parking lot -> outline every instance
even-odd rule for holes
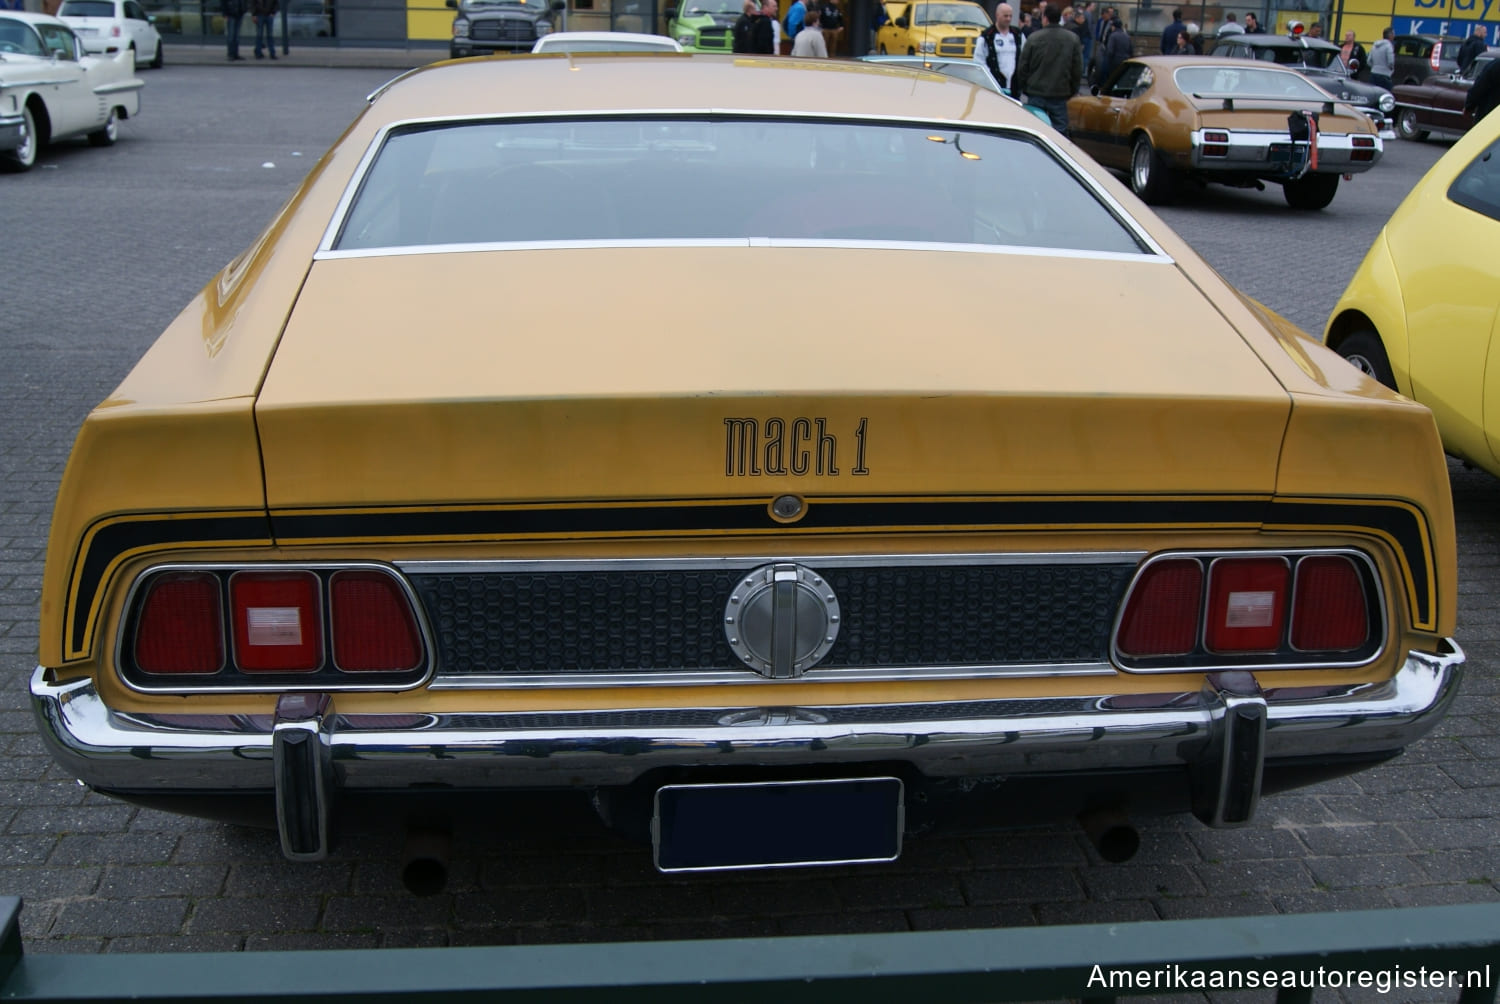
[[[36,655],[37,607],[51,501],[77,427],[200,286],[257,235],[390,70],[303,68],[292,66],[174,66],[146,74],[143,108],[111,149],[72,144],[53,150],[27,175],[0,177],[0,251],[5,255],[0,338],[0,750],[0,893],[25,897],[22,927],[28,952],[94,952],[492,944],[970,928],[1500,901],[1500,741],[1488,717],[1500,710],[1500,481],[1450,464],[1459,529],[1460,599],[1458,639],[1469,655],[1468,676],[1453,711],[1434,735],[1381,769],[1265,800],[1253,826],[1209,831],[1190,817],[1142,818],[1142,851],[1127,864],[1104,864],[1075,825],[949,833],[912,839],[900,861],[888,866],[682,878],[655,874],[648,851],[604,831],[580,802],[546,820],[521,801],[455,832],[448,886],[435,896],[415,897],[400,884],[401,832],[361,819],[346,826],[333,859],[308,866],[284,862],[274,834],[138,809],[85,791],[52,766],[34,732],[25,692]],[[1389,140],[1384,164],[1344,186],[1327,211],[1289,211],[1279,192],[1209,188],[1161,214],[1233,283],[1309,330],[1317,331],[1390,212],[1446,147]],[[1065,302],[1086,295],[1060,263],[1055,287],[1034,293]]]

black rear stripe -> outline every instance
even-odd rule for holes
[[[75,566],[75,581],[64,645],[68,659],[87,656],[93,605],[117,561],[128,552],[220,546],[234,542],[295,545],[315,541],[366,542],[376,540],[419,542],[426,539],[466,540],[650,533],[658,535],[776,531],[799,534],[843,530],[953,530],[1009,532],[1022,528],[1095,529],[1239,526],[1257,528],[1312,526],[1371,528],[1394,540],[1407,561],[1414,624],[1421,630],[1435,627],[1432,557],[1426,520],[1405,503],[1376,502],[1324,504],[1252,498],[1177,498],[1117,499],[878,500],[838,501],[810,500],[805,518],[790,526],[772,521],[765,501],[721,504],[693,501],[670,501],[631,505],[546,506],[481,509],[299,511],[270,515],[179,515],[157,519],[126,519],[101,525],[86,542],[86,550]]]

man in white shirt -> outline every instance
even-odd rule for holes
[[[999,84],[1009,92],[1011,79],[1014,74],[1024,37],[1020,31],[1012,26],[1013,10],[1011,4],[1002,2],[996,8],[994,25],[980,34],[976,41],[973,58],[987,65]]]

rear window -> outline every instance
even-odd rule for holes
[[[1250,65],[1242,67],[1208,66],[1180,67],[1175,72],[1177,87],[1185,93],[1197,96],[1216,96],[1279,98],[1292,98],[1302,100],[1327,101],[1328,95],[1299,74]]]
[[[1047,147],[1027,136],[923,125],[737,118],[644,117],[579,120],[448,123],[391,131],[364,178],[333,244],[339,250],[570,240],[817,240],[1023,246],[1095,252],[1140,253],[1148,250],[1129,227]]]
[[[59,11],[59,16],[110,18],[115,17],[115,4],[109,0],[65,0]]]

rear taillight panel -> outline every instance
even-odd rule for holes
[[[117,664],[126,684],[141,691],[183,693],[190,692],[406,689],[423,683],[431,673],[433,645],[419,604],[407,581],[390,566],[366,563],[294,565],[203,565],[154,568],[137,579],[126,601],[126,614],[116,651]]]
[[[1386,638],[1385,607],[1378,574],[1369,556],[1353,549],[1310,549],[1282,551],[1160,553],[1143,562],[1121,605],[1112,641],[1112,656],[1118,667],[1133,672],[1170,672],[1222,668],[1340,668],[1366,665],[1380,656]]]

